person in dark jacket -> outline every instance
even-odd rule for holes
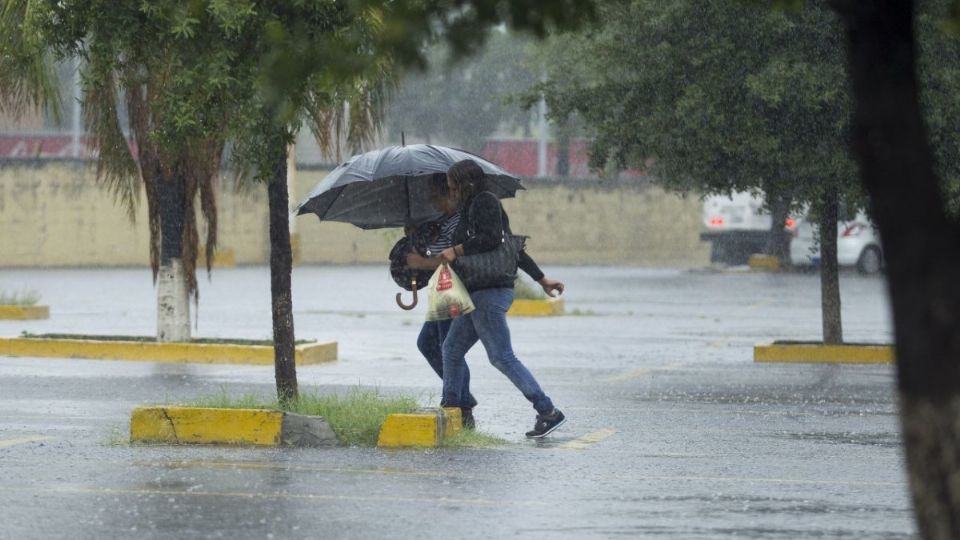
[[[422,250],[426,256],[414,251],[407,255],[406,263],[409,268],[416,270],[433,270],[443,262],[439,255],[443,250],[452,246],[454,237],[461,218],[459,202],[452,197],[448,184],[447,175],[442,173],[431,178],[431,205],[444,213],[443,217],[436,222],[436,232],[429,238]],[[442,346],[453,321],[449,319],[440,321],[425,321],[417,340],[418,348],[438,376],[443,380],[443,367]],[[464,428],[472,429],[476,426],[473,409],[478,402],[470,392],[470,379],[469,368],[464,364],[460,404]],[[519,267],[543,286],[548,293],[556,288],[557,283],[562,291],[563,284],[547,279],[530,255],[524,255]]]
[[[496,284],[469,292],[477,310],[453,320],[443,345],[443,390],[441,406],[462,407],[466,397],[461,390],[466,367],[465,355],[478,340],[483,344],[491,364],[504,374],[532,404],[537,413],[534,428],[526,433],[526,437],[537,438],[546,436],[565,422],[565,417],[544,392],[534,377],[514,354],[506,319],[506,313],[514,299],[513,280],[507,279]],[[464,160],[453,164],[447,174],[450,190],[458,202],[462,217],[453,237],[453,246],[442,251],[439,257],[452,264],[458,257],[488,252],[500,246],[504,234],[511,234],[509,220],[498,199],[494,194],[483,189],[484,173],[478,164],[472,160]],[[562,294],[564,287],[563,282],[547,279],[537,267],[531,274],[551,297],[554,292]],[[520,266],[529,268],[537,266],[524,251],[520,251]]]

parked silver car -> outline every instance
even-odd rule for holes
[[[883,269],[883,258],[878,231],[865,214],[861,211],[851,220],[838,223],[838,262],[840,266],[855,267],[863,274],[875,274]],[[818,266],[820,262],[820,249],[817,232],[819,226],[804,218],[799,220],[792,232],[793,237],[790,244],[790,253],[791,263],[796,266]]]

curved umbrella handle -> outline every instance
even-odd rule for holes
[[[418,302],[418,291],[416,285],[416,280],[415,278],[411,280],[411,287],[413,295],[412,303],[408,305],[404,304],[401,298],[401,293],[396,293],[396,303],[400,308],[408,311],[413,309],[417,306]]]

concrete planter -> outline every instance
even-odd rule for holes
[[[560,315],[564,313],[564,300],[561,298],[552,298],[541,300],[519,299],[514,301],[507,313],[510,316],[547,316]]]
[[[857,344],[825,345],[819,342],[790,342],[782,341],[767,345],[759,345],[754,347],[754,361],[760,363],[832,363],[855,364],[886,364],[893,363],[895,359],[893,346],[876,344]]]
[[[36,320],[49,318],[49,307],[44,305],[23,306],[19,305],[0,305],[0,320]]]
[[[378,439],[378,447],[397,448],[409,447],[420,448],[441,446],[444,440],[458,433],[462,428],[462,417],[460,408],[425,408],[413,413],[389,415],[381,428]]]
[[[317,416],[306,416],[275,410],[158,406],[154,407],[138,407],[132,412],[130,428],[130,442],[142,443],[181,444],[227,444],[253,446],[275,446],[318,447],[339,445],[338,439],[324,418]]]
[[[0,356],[55,358],[75,358],[105,360],[120,360],[177,363],[274,365],[274,348],[269,345],[185,342],[163,343],[152,341],[127,341],[120,339],[20,337],[16,338],[0,338]],[[295,349],[295,363],[300,366],[337,360],[337,342],[315,342],[297,345]]]

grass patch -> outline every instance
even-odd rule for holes
[[[509,444],[508,441],[492,435],[475,430],[463,429],[453,436],[444,441],[443,446],[453,448],[490,448]]]
[[[23,338],[40,339],[86,340],[117,342],[158,343],[157,338],[152,336],[127,336],[105,335],[73,334],[60,334],[54,333],[36,334],[25,331],[19,336]],[[185,343],[198,344],[212,344],[254,346],[274,346],[273,340],[266,339],[262,340],[219,338],[193,338]],[[295,345],[316,343],[316,340],[296,340]]]
[[[514,293],[514,299],[531,300],[545,300],[548,298],[546,294],[540,286],[529,282],[519,277],[515,280]]]
[[[20,292],[8,293],[4,291],[0,291],[0,305],[25,306],[33,306],[37,304],[41,297],[38,291],[32,290],[26,290]]]
[[[352,446],[376,446],[380,428],[388,415],[396,413],[409,413],[419,408],[416,399],[408,396],[390,397],[380,395],[377,391],[358,389],[344,395],[322,395],[301,393],[299,400],[287,404],[282,410],[305,415],[321,416],[325,418],[342,443]],[[256,395],[228,396],[225,392],[221,394],[197,399],[183,405],[188,406],[220,408],[280,409],[280,405],[275,401],[268,402]]]

